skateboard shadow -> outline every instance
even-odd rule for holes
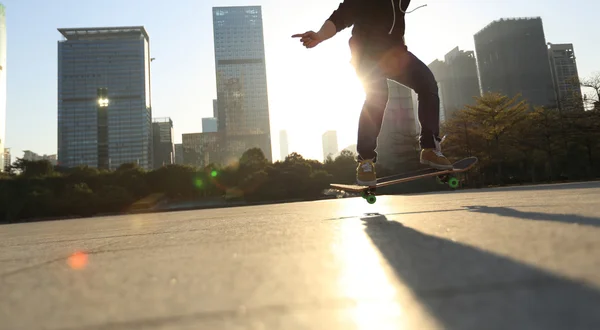
[[[597,311],[600,304],[600,291],[594,288],[523,263],[470,246],[438,237],[431,236],[389,220],[383,214],[362,219],[367,234],[394,271],[399,280],[411,289],[417,299],[444,329],[589,329],[600,329],[600,315]]]
[[[520,211],[512,208],[504,207],[474,206],[465,206],[466,209],[472,212],[484,213],[489,214],[493,214],[506,217],[510,217],[538,221],[550,221],[566,223],[600,227],[600,218],[589,217],[572,214],[556,214],[537,212],[532,212]]]

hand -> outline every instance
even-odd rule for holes
[[[300,40],[306,48],[313,48],[323,41],[323,39],[319,34],[314,32],[315,31],[309,31],[301,34],[295,34],[291,37],[294,38],[300,38]]]

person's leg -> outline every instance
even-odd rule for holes
[[[377,181],[375,170],[377,139],[381,129],[384,114],[388,99],[388,87],[387,80],[375,63],[369,63],[363,60],[361,64],[357,69],[357,73],[365,91],[365,99],[359,119],[357,146],[359,164],[357,170],[357,184],[362,185],[375,185]]]
[[[408,87],[414,90],[418,97],[418,118],[421,128],[419,140],[422,149],[420,162],[431,166],[435,168],[442,169],[452,168],[452,164],[446,159],[441,152],[441,140],[439,136],[439,125],[440,99],[438,93],[438,88],[436,80],[433,74],[429,68],[411,52],[406,51],[397,53],[393,70],[388,74],[388,78]]]

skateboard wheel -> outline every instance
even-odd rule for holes
[[[459,187],[459,180],[457,178],[453,177],[449,179],[448,182],[449,187],[454,189]]]
[[[374,195],[370,195],[366,197],[367,202],[370,204],[374,204],[376,201],[376,196]]]

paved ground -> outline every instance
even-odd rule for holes
[[[100,218],[0,226],[0,329],[377,329],[600,329],[600,182],[540,187],[529,187],[427,195],[383,197],[373,206],[359,198],[264,206]]]

